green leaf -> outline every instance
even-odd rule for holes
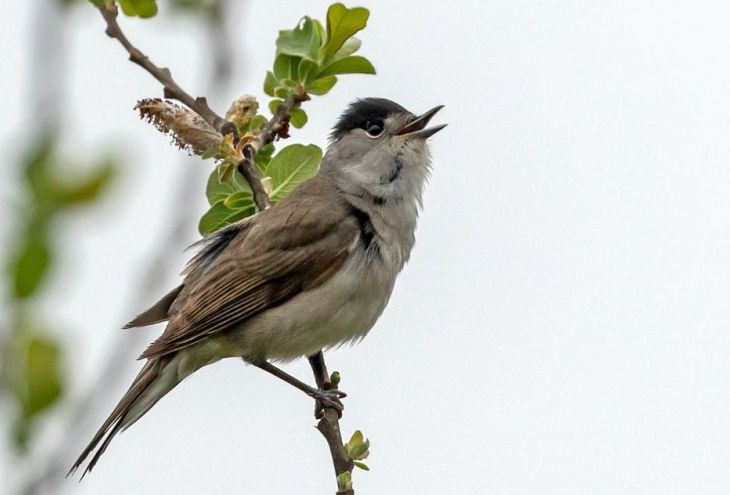
[[[23,366],[19,373],[16,388],[16,392],[25,418],[29,418],[43,411],[55,403],[62,393],[62,380],[60,366],[60,355],[61,351],[58,342],[46,335],[37,335],[27,338],[23,348],[24,353]]]
[[[323,68],[317,76],[319,78],[332,75],[341,74],[361,73],[362,74],[375,74],[376,72],[372,64],[365,57],[357,56],[349,56],[335,61]]]
[[[141,18],[149,18],[155,16],[157,12],[157,5],[155,0],[117,0],[124,14],[128,16],[138,16]]]
[[[260,129],[267,121],[266,117],[262,115],[256,115],[251,121],[248,126],[247,131],[255,131]]]
[[[243,191],[251,194],[251,190],[245,178],[236,170],[228,180],[222,183],[218,179],[218,173],[214,170],[209,177],[206,189],[206,196],[211,206],[223,201],[229,196],[234,193]]]
[[[354,466],[355,466],[363,470],[368,471],[370,470],[368,466],[364,463],[360,461],[353,461]]]
[[[360,444],[363,443],[364,437],[363,433],[359,430],[356,430],[352,435],[348,443],[351,446],[355,446]]]
[[[302,59],[298,57],[291,56],[286,54],[281,53],[276,56],[274,63],[274,76],[279,80],[288,79],[294,81],[298,81],[299,65]]]
[[[322,151],[317,145],[308,145],[294,144],[281,149],[271,160],[265,169],[265,175],[270,176],[273,182],[273,189],[270,198],[273,204],[288,194],[301,183],[315,175],[319,167],[322,157]]]
[[[350,471],[345,471],[338,475],[337,478],[338,489],[343,491],[352,489],[352,476]]]
[[[200,233],[204,235],[214,232],[225,226],[235,222],[241,219],[254,214],[256,210],[255,206],[249,208],[231,209],[225,206],[224,201],[220,201],[212,206],[203,216],[199,222],[198,228]]]
[[[327,14],[327,40],[322,49],[325,61],[330,58],[344,45],[345,41],[366,26],[369,15],[368,9],[361,7],[356,7],[350,10],[341,3],[335,3],[329,7]]]
[[[232,163],[225,160],[217,165],[217,179],[219,183],[225,183],[231,177],[233,173],[236,169],[236,166]]]
[[[273,144],[269,143],[269,144],[263,146],[255,156],[254,161],[259,168],[263,176],[267,165],[270,161],[275,149]]]
[[[240,191],[232,194],[227,197],[224,201],[224,205],[228,208],[234,210],[244,208],[255,208],[255,204],[252,193],[248,191]]]
[[[315,24],[312,19],[308,17],[304,17],[294,29],[280,31],[278,39],[276,41],[277,53],[306,58],[313,61],[317,61],[321,41],[319,33]]]
[[[349,56],[356,52],[361,46],[361,40],[352,36],[351,38],[347,39],[341,48],[331,57],[330,56],[330,60],[335,60]]]
[[[299,63],[298,72],[298,80],[301,84],[305,85],[310,82],[316,78],[320,68],[318,64],[309,60],[305,59],[301,59]]]
[[[297,107],[292,109],[290,123],[296,128],[301,128],[308,122],[308,118],[305,112],[301,108]]]
[[[351,447],[350,451],[348,453],[351,459],[355,460],[359,460],[363,458],[369,448],[369,442],[365,442],[359,443]]]
[[[284,99],[288,97],[290,95],[291,91],[292,90],[285,88],[287,87],[278,87],[274,92],[274,96]]]
[[[269,102],[269,109],[272,115],[275,115],[277,110],[280,105],[284,103],[284,101],[280,99],[274,99]]]
[[[275,90],[278,84],[278,82],[272,71],[268,71],[266,75],[263,88],[266,95],[274,97],[275,93]]]
[[[336,84],[337,80],[336,76],[325,76],[325,77],[318,79],[314,81],[306,87],[306,92],[316,95],[323,95],[330,91],[332,87]]]
[[[12,266],[14,283],[14,291],[17,298],[28,298],[34,294],[47,273],[51,258],[49,247],[46,240],[41,236],[31,236],[27,241],[16,258]]]

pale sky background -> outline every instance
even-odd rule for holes
[[[344,76],[331,94],[306,104],[311,123],[290,141],[325,145],[327,131],[343,108],[357,96],[386,96],[417,112],[445,103],[436,121],[451,125],[432,139],[434,166],[417,234],[417,245],[382,318],[361,345],[329,353],[328,365],[342,372],[345,398],[344,432],[361,428],[372,442],[369,473],[355,472],[356,493],[615,494],[726,494],[730,492],[730,96],[730,5],[725,1],[492,1],[357,2],[372,10],[361,51],[375,63],[378,76]],[[96,213],[84,213],[60,224],[65,240],[61,264],[45,293],[47,317],[55,320],[74,351],[67,365],[76,394],[91,382],[124,322],[141,308],[131,303],[169,214],[181,166],[200,168],[199,189],[190,199],[204,212],[204,179],[211,165],[194,160],[181,163],[180,154],[131,110],[137,98],[160,95],[158,83],[127,60],[120,46],[105,37],[101,19],[92,8],[77,8],[69,21],[64,141],[68,152],[116,149],[127,158],[120,181]],[[66,481],[61,494],[334,494],[329,451],[314,426],[311,403],[303,394],[233,359],[204,369],[185,381],[128,431],[116,438],[94,472],[81,483]],[[39,1],[26,1],[3,10],[0,33],[3,46],[0,193],[12,196],[16,181],[16,156],[32,130],[33,115],[27,115],[30,29]],[[261,84],[272,57],[277,29],[293,26],[302,14],[323,18],[328,2],[254,1],[236,11],[238,71],[228,94],[208,95],[220,112],[240,93],[262,95]],[[151,21],[121,20],[129,36],[192,93],[202,93],[206,76],[204,32],[197,22],[163,15]],[[71,463],[130,382],[139,365],[130,354],[128,368],[87,429],[68,450],[66,464]],[[170,255],[181,269],[188,255],[181,251],[198,236],[193,228]],[[0,463],[0,479],[16,482],[22,475],[6,456]],[[60,425],[46,425],[37,455],[58,436]],[[159,326],[140,330],[135,353],[162,330]],[[286,369],[310,381],[304,360]],[[7,209],[0,226],[7,237]]]

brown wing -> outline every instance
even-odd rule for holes
[[[342,266],[348,255],[349,249],[359,232],[358,224],[335,194],[316,178],[303,184],[277,205],[251,219],[252,224],[240,231],[212,261],[200,263],[187,274],[183,289],[171,307],[171,316],[165,332],[145,350],[141,358],[161,356],[188,346],[215,333],[235,327],[258,312],[282,303],[300,292],[316,287],[328,279]]]

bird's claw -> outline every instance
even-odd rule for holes
[[[314,389],[310,395],[310,396],[315,399],[315,418],[320,419],[324,416],[324,409],[330,408],[335,410],[341,419],[344,407],[340,399],[346,397],[346,393],[337,389]]]

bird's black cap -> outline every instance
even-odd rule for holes
[[[358,128],[365,128],[378,121],[382,121],[389,115],[395,113],[411,113],[402,106],[388,99],[371,97],[360,99],[350,104],[340,117],[333,129],[330,136],[333,141],[338,139],[353,129]]]

